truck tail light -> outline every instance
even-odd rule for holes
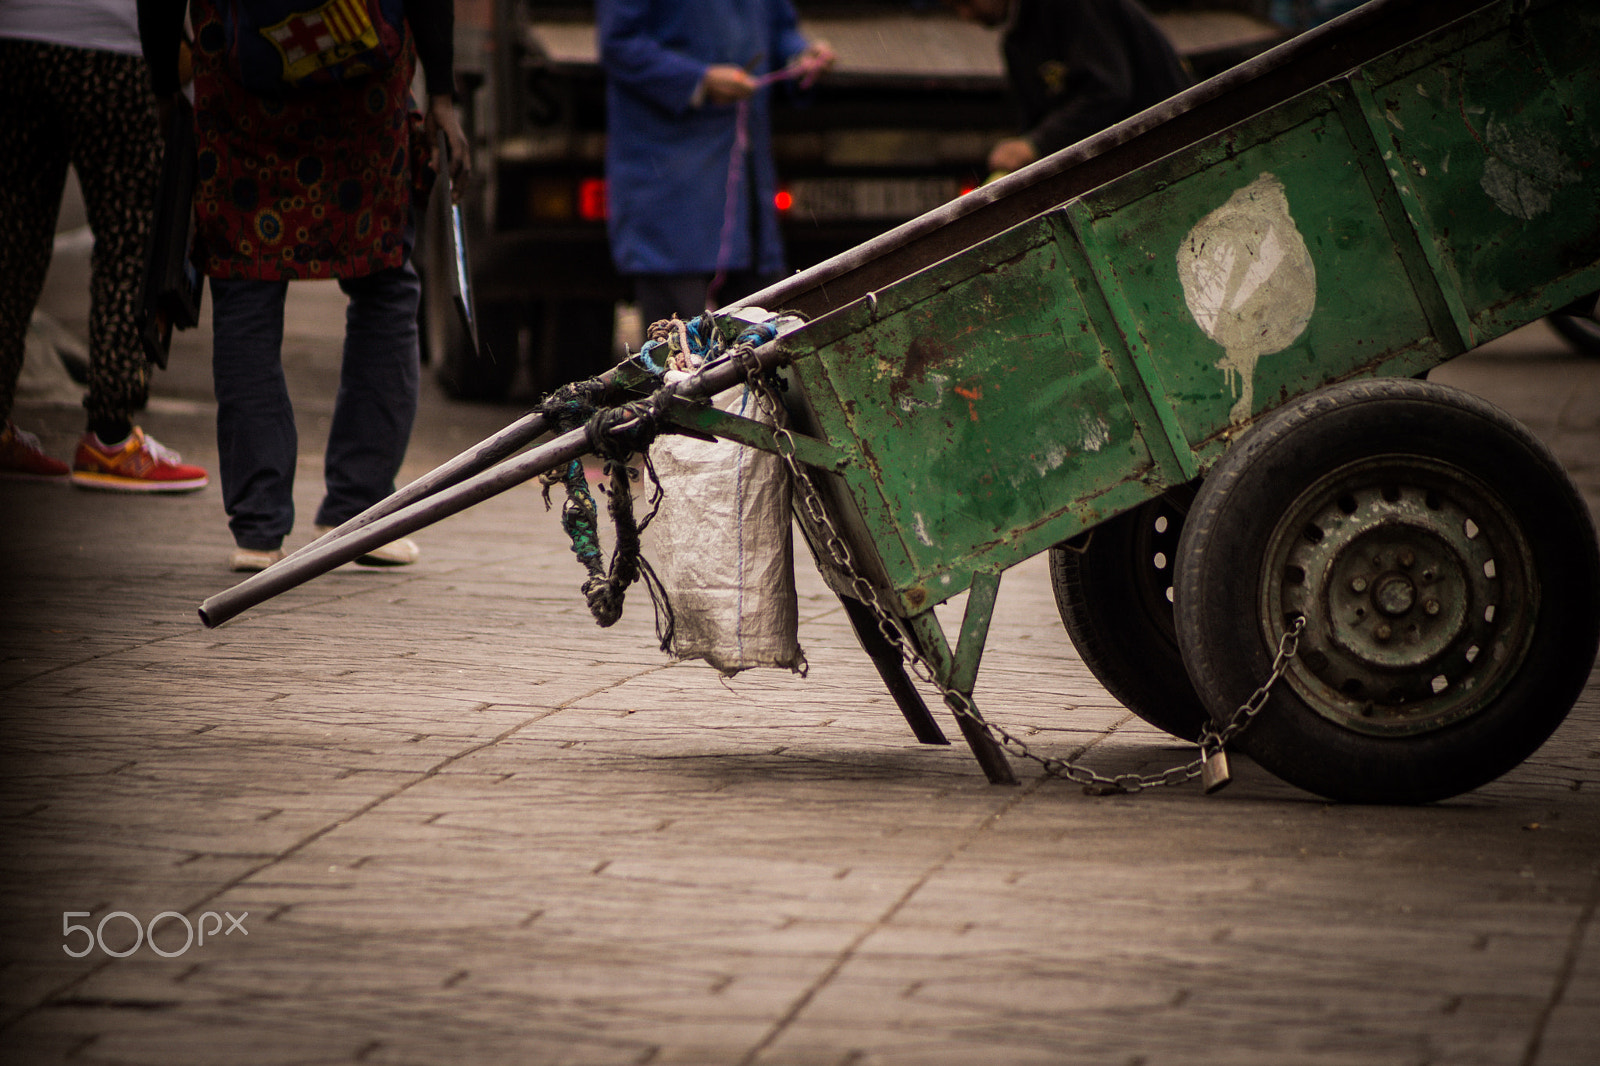
[[[587,178],[580,181],[578,189],[578,199],[579,215],[582,220],[593,222],[604,221],[607,217],[607,187],[604,178]]]
[[[545,222],[558,222],[571,219],[574,212],[573,191],[570,185],[564,181],[544,179],[534,181],[528,186],[526,210],[529,219]]]
[[[782,212],[787,212],[794,206],[794,198],[790,191],[786,189],[779,189],[774,196],[774,205],[777,211]]]

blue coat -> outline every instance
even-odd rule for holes
[[[781,68],[806,48],[790,0],[597,0],[599,55],[607,76],[607,171],[611,254],[620,273],[711,274],[719,268],[777,273],[785,269],[773,200],[776,182],[771,150],[769,103],[776,86],[759,90],[749,105],[749,150],[733,202],[736,220],[726,263],[718,264],[737,111],[734,105],[691,106],[693,95],[709,65],[735,64],[758,76]],[[751,203],[757,208],[759,261],[752,262]]]

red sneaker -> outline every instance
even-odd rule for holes
[[[106,445],[92,433],[85,433],[78,444],[71,473],[73,483],[86,488],[131,492],[186,492],[200,489],[208,484],[208,474],[202,467],[182,463],[177,453],[146,435],[141,428],[135,427],[127,440],[118,445]]]
[[[18,429],[8,419],[0,433],[0,478],[20,480],[54,480],[63,478],[70,472],[66,464],[47,455],[43,450],[38,437],[31,433]]]

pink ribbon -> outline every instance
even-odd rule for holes
[[[737,203],[735,197],[742,180],[743,162],[749,143],[749,97],[737,103],[734,143],[730,158],[725,193],[725,209],[717,259],[717,271],[706,291],[707,310],[714,305],[715,295],[725,281],[732,252],[732,239],[737,220]],[[826,62],[811,56],[803,56],[784,68],[755,78],[757,90],[787,80],[795,80],[801,89],[809,89],[826,68]]]

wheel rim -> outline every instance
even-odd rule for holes
[[[1133,557],[1131,564],[1136,575],[1136,593],[1145,612],[1159,631],[1176,647],[1177,639],[1173,616],[1174,574],[1183,520],[1193,495],[1192,490],[1179,499],[1164,496],[1157,499],[1156,505],[1141,514],[1142,519],[1131,541]]]
[[[1414,735],[1445,727],[1486,707],[1515,675],[1531,641],[1539,596],[1531,552],[1519,524],[1485,483],[1460,469],[1418,457],[1384,456],[1342,467],[1322,477],[1298,497],[1274,529],[1264,567],[1261,597],[1263,635],[1273,647],[1291,619],[1304,616],[1308,623],[1285,679],[1307,705],[1319,715],[1356,732],[1384,736]]]

